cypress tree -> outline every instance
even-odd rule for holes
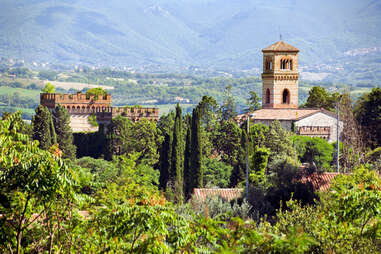
[[[33,139],[39,141],[39,147],[42,149],[46,150],[56,143],[55,133],[54,126],[53,126],[51,113],[49,111],[45,106],[39,105],[35,110],[35,115],[34,115],[32,120],[33,128]]]
[[[246,142],[246,131],[242,130],[241,133],[240,148],[240,152],[238,152],[237,159],[237,163],[233,166],[233,170],[230,177],[230,187],[236,187],[236,185],[245,180],[245,170]]]
[[[189,199],[191,194],[193,185],[192,180],[191,163],[191,127],[189,122],[187,130],[186,138],[185,142],[186,142],[185,146],[184,157],[184,195],[186,200]],[[188,118],[190,122],[192,121]]]
[[[63,156],[66,158],[74,159],[75,157],[76,152],[76,148],[74,144],[73,143],[73,135],[72,130],[70,126],[70,117],[67,112],[67,110],[63,107],[59,105],[55,109],[53,113],[53,121],[55,130],[57,137],[57,141],[59,145],[59,147],[62,151],[63,152]]]
[[[177,103],[176,109],[176,113],[174,126],[173,131],[172,151],[171,160],[171,168],[170,175],[171,181],[174,185],[174,193],[177,201],[182,203],[183,195],[183,157],[182,134],[182,114],[181,107]]]
[[[164,191],[166,191],[167,183],[169,179],[170,161],[171,159],[170,154],[171,148],[170,135],[166,133],[160,152],[160,171],[159,184],[159,188]]]
[[[193,179],[193,181],[191,191],[195,188],[202,187],[203,181],[202,162],[202,158],[201,135],[201,128],[200,113],[198,108],[196,107],[193,111],[192,115],[191,138],[191,159],[190,163],[191,179]]]

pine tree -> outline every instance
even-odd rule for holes
[[[191,134],[191,154],[190,169],[192,182],[192,186],[191,191],[195,188],[203,187],[202,186],[203,182],[202,161],[202,157],[201,134],[201,128],[200,113],[198,108],[196,107],[193,111],[192,117]]]
[[[182,112],[181,107],[177,103],[176,110],[176,114],[174,126],[173,131],[172,152],[171,159],[171,165],[170,178],[174,188],[174,192],[177,202],[182,202],[183,196],[183,157],[182,134]]]
[[[188,125],[185,143],[184,160],[184,195],[186,200],[189,199],[192,191],[192,185],[193,185],[192,181],[191,162],[191,127],[189,123]],[[192,121],[189,118],[190,122]]]
[[[56,143],[56,138],[54,127],[52,122],[52,118],[51,114],[47,108],[45,106],[39,105],[35,110],[35,114],[32,120],[33,128],[33,139],[39,141],[39,147],[42,149],[46,150]]]
[[[53,113],[53,121],[55,130],[57,137],[57,141],[59,145],[59,147],[62,151],[63,152],[63,156],[66,158],[74,159],[75,157],[76,152],[76,148],[74,144],[73,143],[73,137],[72,130],[70,126],[70,117],[67,112],[67,110],[63,107],[59,105],[55,109]]]

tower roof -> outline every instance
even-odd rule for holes
[[[299,52],[299,49],[281,40],[263,49],[262,52]]]

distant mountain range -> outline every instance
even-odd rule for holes
[[[308,66],[325,64],[336,65],[344,61],[356,63],[358,55],[347,53],[358,51],[368,53],[372,62],[381,63],[381,50],[360,50],[381,47],[381,1],[377,0],[228,0],[106,0],[2,0],[0,11],[0,56],[17,58],[31,61],[70,64],[79,64],[113,66],[132,66],[153,65],[180,66],[199,66],[204,68],[241,69],[259,68],[261,63],[261,49],[277,41],[281,33],[283,39],[301,50],[300,64]],[[361,58],[364,63],[368,59]]]

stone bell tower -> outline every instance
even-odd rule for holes
[[[299,50],[293,46],[281,40],[282,41],[277,42],[262,50],[263,54],[262,93],[262,108],[281,108],[296,109],[298,106],[298,54]]]

